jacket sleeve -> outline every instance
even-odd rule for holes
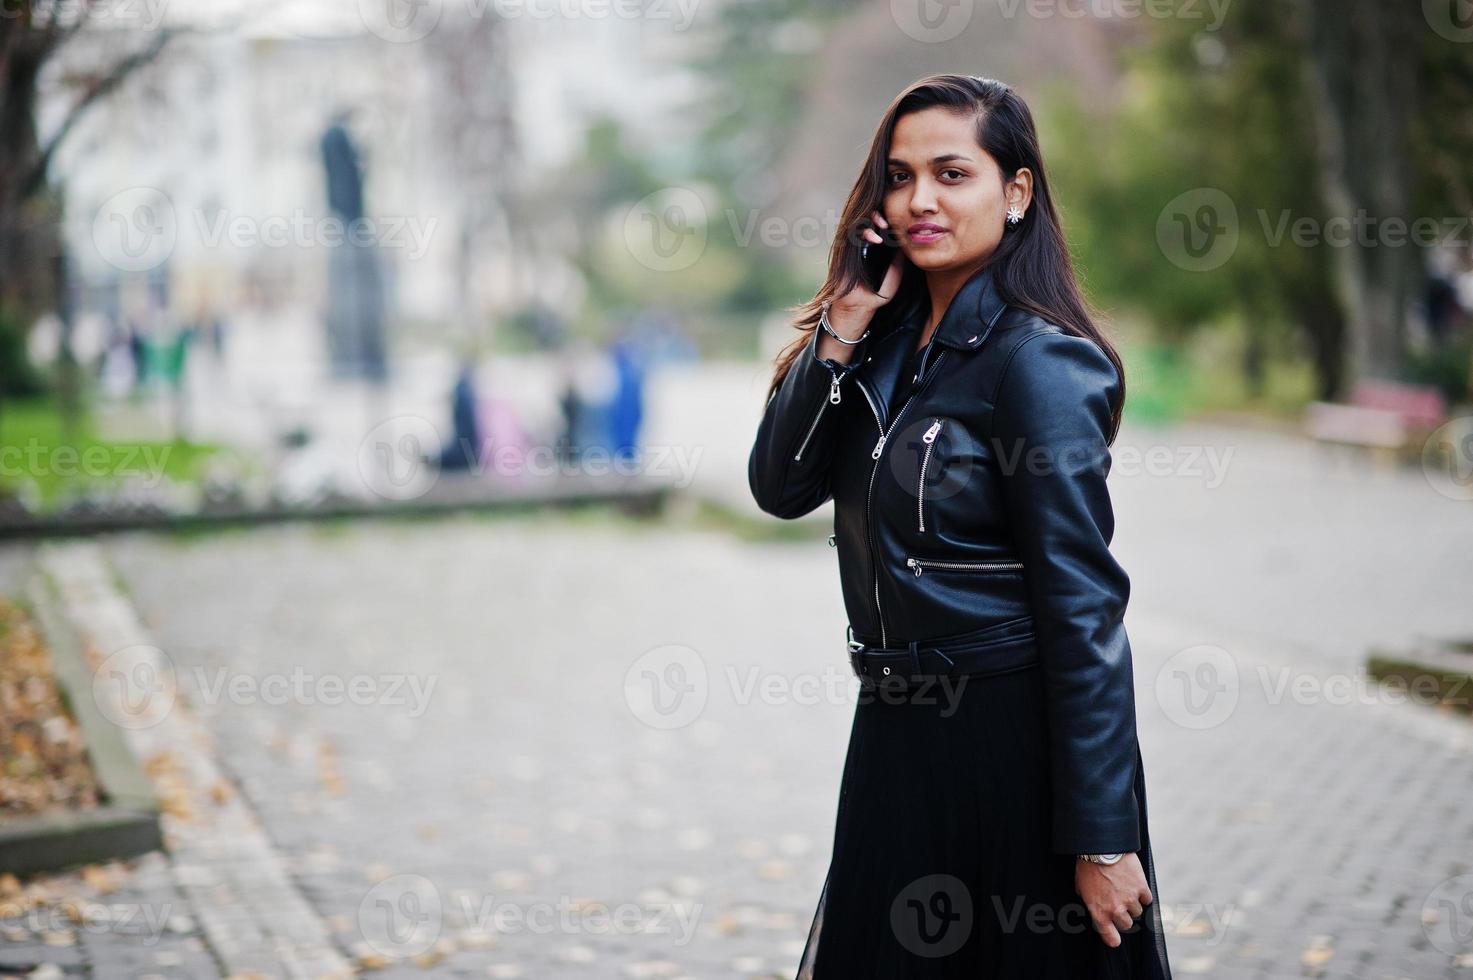
[[[782,519],[795,519],[810,513],[831,498],[830,469],[834,446],[837,403],[854,385],[844,383],[849,373],[863,362],[870,340],[862,341],[847,364],[817,357],[818,332],[816,328],[780,385],[766,405],[749,458],[748,467],[749,486],[756,503],[765,512]]]
[[[1111,405],[1121,385],[1113,364],[1093,341],[1050,330],[1025,339],[1014,352],[997,389],[992,436],[1003,473],[1004,496],[1030,594],[1046,689],[1053,797],[1052,848],[1062,854],[1133,852],[1140,847],[1135,781],[1138,752],[1131,647],[1122,621],[1131,588],[1128,576],[1109,551],[1115,521],[1106,481],[1111,462],[1108,438]]]

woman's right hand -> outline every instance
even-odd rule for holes
[[[846,339],[855,339],[863,334],[875,312],[893,299],[899,287],[903,273],[904,253],[898,248],[878,292],[872,290],[862,280],[846,293],[830,303],[829,324]],[[866,227],[862,233],[867,241],[881,245],[885,239],[873,228]],[[872,212],[873,221],[879,228],[888,229],[888,224],[879,210]]]

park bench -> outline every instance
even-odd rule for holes
[[[1305,431],[1318,441],[1366,447],[1399,455],[1415,450],[1418,455],[1425,438],[1448,418],[1445,398],[1438,389],[1428,386],[1374,379],[1357,382],[1347,404],[1313,401],[1305,409]]]

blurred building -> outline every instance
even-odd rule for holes
[[[679,66],[685,38],[673,26],[608,17],[499,16],[495,4],[432,4],[438,22],[422,37],[395,38],[389,25],[368,23],[357,4],[305,1],[256,10],[245,4],[172,3],[166,24],[189,29],[103,103],[83,117],[54,162],[53,175],[65,184],[69,241],[84,310],[121,309],[145,320],[162,312],[188,319],[205,310],[244,310],[311,320],[324,310],[331,234],[319,141],[334,113],[348,111],[348,129],[363,155],[369,233],[380,244],[391,323],[399,330],[436,329],[457,320],[491,323],[535,300],[570,315],[582,297],[581,281],[559,247],[552,217],[569,220],[556,206],[555,169],[579,150],[588,121],[607,112],[654,141],[671,134],[669,112],[683,97]],[[111,59],[147,25],[101,19],[68,46],[43,98],[42,131],[55,127],[74,95],[68,79]]]

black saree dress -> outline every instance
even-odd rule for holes
[[[1114,949],[1103,943],[1074,887],[1075,856],[1052,852],[1050,761],[1044,678],[1036,664],[1003,673],[967,677],[954,695],[910,700],[861,696],[855,710],[840,789],[831,862],[801,960],[797,980],[1171,980],[1147,826],[1144,774],[1137,744],[1136,796],[1140,806],[1141,860],[1154,900]],[[926,362],[930,344],[899,377],[905,386]]]

